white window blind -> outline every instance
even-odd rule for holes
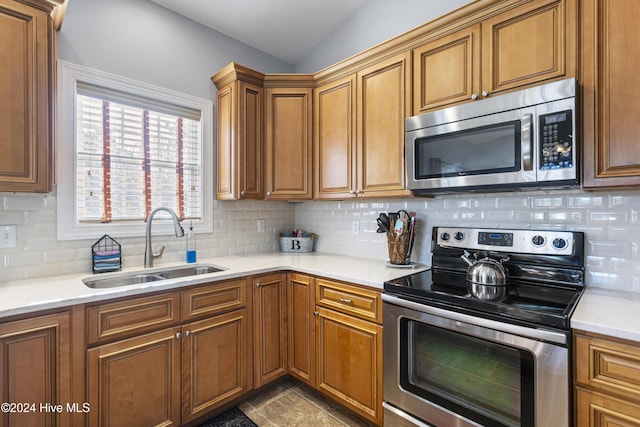
[[[202,139],[200,111],[164,103],[87,84],[78,83],[76,102],[76,218],[81,223],[100,222],[143,221],[153,209],[161,206],[172,208],[182,219],[202,219]]]

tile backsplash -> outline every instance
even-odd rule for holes
[[[88,236],[88,240],[58,241],[56,237],[56,197],[52,195],[32,195],[0,194],[0,225],[17,225],[17,248],[0,249],[0,282],[69,274],[91,274],[91,245],[102,236]],[[277,251],[279,247],[276,235],[283,230],[291,228],[294,222],[294,211],[288,202],[245,201],[241,202],[227,201],[214,201],[214,232],[209,234],[197,234],[198,259],[214,258],[218,256]],[[123,267],[143,267],[145,237],[123,238],[112,235],[122,245]],[[185,251],[185,239],[172,236],[154,236],[154,246],[157,251],[161,243],[167,246],[162,258],[155,260],[155,264],[184,261]],[[257,219],[265,220],[265,233],[257,233]]]
[[[584,232],[586,236],[587,269],[586,282],[588,286],[640,292],[640,191],[586,192],[578,189],[528,192],[453,195],[424,198],[372,200],[322,201],[295,203],[264,201],[214,201],[214,233],[198,236],[198,258],[202,259],[234,254],[274,252],[279,249],[276,235],[283,230],[298,228],[319,234],[315,251],[379,259],[382,263],[388,259],[385,234],[376,234],[378,213],[403,209],[416,212],[418,219],[413,261],[429,264],[431,230],[433,226],[474,226],[512,228],[564,229]],[[0,249],[0,282],[57,275],[91,273],[90,247],[100,236],[89,236],[88,240],[62,241],[56,240],[56,197],[52,195],[0,194],[0,225],[17,225],[17,248]],[[124,267],[143,266],[144,238],[121,238],[114,236],[122,245]],[[182,261],[184,257],[184,239],[164,235],[161,240],[168,245],[164,255],[156,264]],[[257,219],[265,219],[265,233],[257,233]]]
[[[454,195],[399,200],[324,202],[306,202],[295,206],[296,227],[317,233],[319,237],[316,246],[318,251],[388,260],[385,234],[376,233],[377,226],[376,219],[380,212],[391,212],[403,209],[417,212],[416,242],[411,260],[428,264],[431,256],[430,247],[432,226],[475,226],[505,228],[560,229],[584,232],[587,258],[586,285],[640,293],[640,191],[598,192],[587,192],[579,190],[556,190],[528,192]]]

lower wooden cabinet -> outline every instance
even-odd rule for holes
[[[92,409],[89,414],[89,426],[179,426],[181,418],[181,343],[178,338],[181,328],[174,327],[90,349],[87,353],[88,398]]]
[[[247,310],[243,309],[182,326],[182,394],[183,406],[182,419],[183,423],[193,420],[217,407],[240,397],[250,390],[251,370],[251,360],[248,350],[250,346],[249,335],[249,323]]]
[[[103,304],[87,308],[87,330],[90,338],[94,336],[93,331],[103,329],[119,329],[117,341],[97,340],[97,346],[87,350],[87,396],[91,409],[88,419],[89,426],[178,426],[193,421],[223,405],[241,397],[251,390],[253,383],[251,325],[250,305],[247,301],[247,280],[241,279],[196,287],[188,290]],[[176,324],[156,331],[143,333],[152,324],[163,325],[167,322]],[[100,319],[111,319],[95,326]],[[182,316],[179,312],[182,298]]]
[[[595,427],[604,426],[640,426],[640,343],[634,342],[587,333],[577,332],[574,335],[576,396],[575,425]]]
[[[317,306],[316,328],[317,380],[317,389],[333,398],[364,418],[378,425],[382,425],[382,326],[331,310]]]
[[[288,340],[288,370],[290,375],[312,387],[315,387],[315,321],[314,317],[315,299],[315,277],[294,273],[288,273],[287,278]]]
[[[0,427],[44,426],[72,426],[71,414],[66,405],[73,403],[72,392],[72,361],[71,312],[65,311],[60,313],[41,316],[0,324],[0,398],[0,402],[8,402],[18,405],[28,404],[28,408],[0,413]],[[41,410],[40,404],[63,405],[63,410],[59,412]]]
[[[254,359],[254,387],[258,388],[287,374],[287,366],[286,293],[286,274],[278,273],[253,278],[252,283],[253,287]]]

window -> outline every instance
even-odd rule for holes
[[[58,131],[59,174],[58,193],[58,236],[59,240],[93,237],[106,233],[119,236],[144,235],[145,219],[152,210],[161,206],[173,209],[181,219],[192,220],[197,231],[211,231],[212,167],[212,105],[210,101],[196,98],[59,61],[60,97]]]

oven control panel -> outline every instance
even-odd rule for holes
[[[436,227],[437,245],[445,247],[461,248],[471,250],[487,250],[499,252],[512,252],[534,254],[565,255],[572,255],[574,250],[574,237],[572,232],[548,230],[517,230],[462,228]]]

